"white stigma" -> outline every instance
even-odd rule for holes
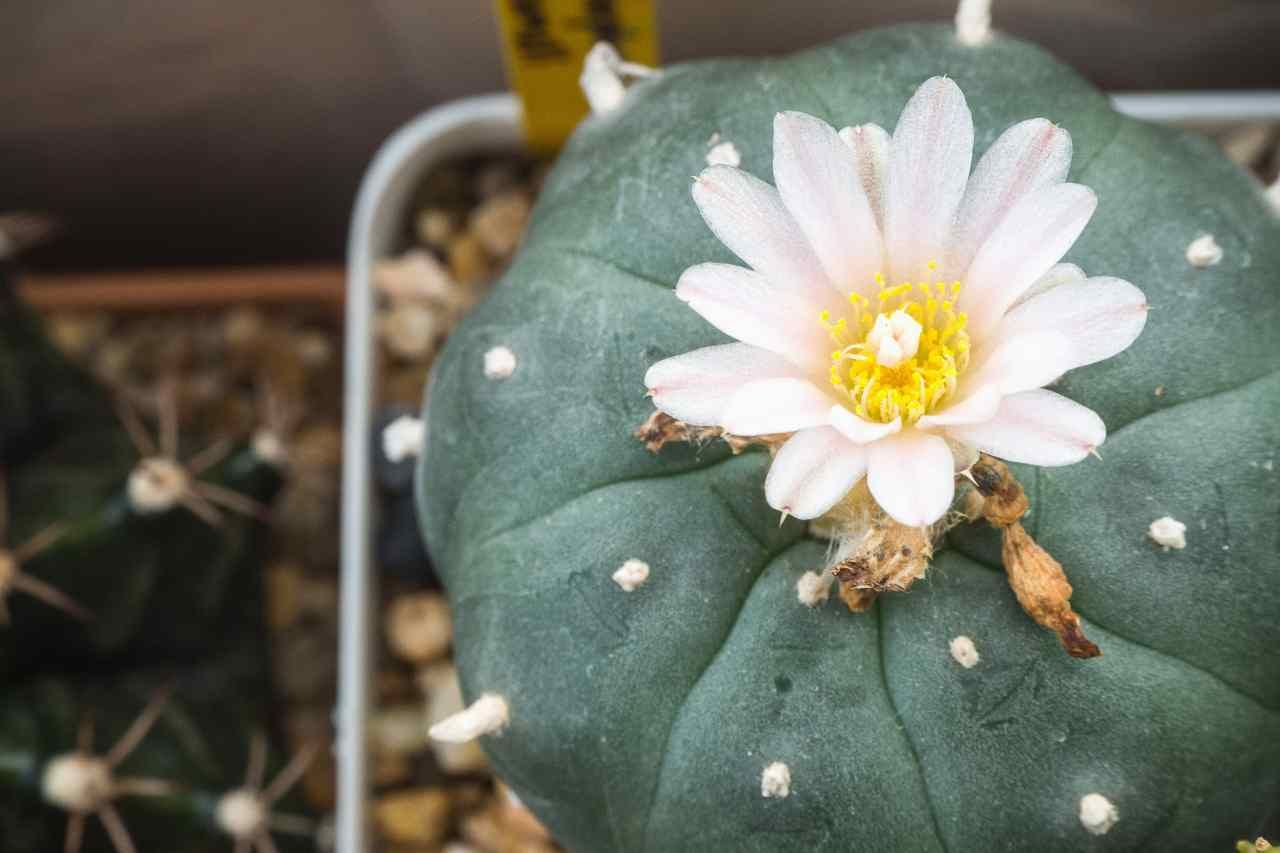
[[[393,420],[382,432],[382,448],[385,457],[392,463],[399,463],[410,457],[419,455],[423,447],[425,439],[425,426],[421,419],[406,415]]]
[[[952,639],[949,644],[950,652],[954,660],[966,669],[974,667],[980,660],[980,656],[972,639],[964,634]]]
[[[881,314],[876,318],[875,324],[867,336],[866,343],[875,356],[877,363],[884,367],[893,368],[912,357],[918,352],[922,326],[904,310],[898,309],[888,316]]]
[[[499,345],[492,348],[485,352],[483,369],[486,377],[492,380],[499,380],[508,378],[513,375],[517,366],[517,359],[514,353],[509,347]]]
[[[462,743],[474,740],[483,735],[496,733],[505,727],[509,719],[509,708],[505,699],[495,694],[484,694],[464,710],[448,717],[432,726],[429,731],[430,737],[436,740],[451,743]]]
[[[162,457],[149,457],[141,460],[130,473],[127,484],[127,494],[130,504],[135,511],[142,514],[153,514],[167,511],[176,505],[187,490],[188,478],[186,471],[175,461]]]
[[[637,559],[627,559],[612,575],[612,579],[624,592],[632,592],[641,586],[648,580],[650,573],[650,567],[647,563]]]
[[[1080,799],[1078,815],[1081,823],[1089,833],[1096,835],[1106,834],[1115,825],[1119,817],[1118,811],[1112,802],[1100,793],[1090,793]]]
[[[261,799],[255,792],[245,789],[237,789],[227,793],[219,800],[216,809],[216,822],[222,830],[236,839],[253,838],[265,827],[268,817],[268,812]]]
[[[1206,234],[1197,238],[1190,243],[1185,254],[1188,263],[1197,268],[1203,268],[1216,265],[1222,261],[1224,253],[1212,234]]]
[[[766,767],[761,776],[761,793],[764,798],[786,798],[790,795],[791,776],[789,768],[784,762],[773,762]]]
[[[1165,516],[1154,521],[1150,524],[1148,532],[1149,537],[1166,551],[1172,548],[1180,550],[1186,548],[1186,540],[1185,535],[1186,525],[1169,516]]]
[[[44,772],[41,787],[45,801],[64,810],[74,812],[91,812],[111,797],[113,785],[110,768],[103,759],[76,753],[69,753],[57,757],[50,761]]]

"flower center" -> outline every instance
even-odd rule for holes
[[[882,275],[876,275],[879,291],[872,300],[854,292],[847,297],[852,307],[851,315],[834,319],[827,310],[819,316],[837,349],[831,353],[830,380],[836,391],[848,399],[851,410],[867,420],[888,423],[899,417],[906,426],[933,411],[955,391],[957,378],[967,365],[970,351],[966,315],[955,311],[955,303],[961,289],[961,282],[906,282],[889,287]]]

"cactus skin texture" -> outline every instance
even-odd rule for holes
[[[499,692],[512,708],[507,730],[482,741],[498,772],[567,846],[580,851],[1215,850],[1257,831],[1280,796],[1280,557],[1274,534],[1280,499],[1274,461],[1280,441],[1280,230],[1255,183],[1201,138],[1119,117],[1090,85],[1035,47],[1003,36],[975,49],[958,44],[950,27],[925,25],[870,31],[779,60],[705,62],[672,67],[635,87],[620,111],[579,128],[546,184],[522,252],[492,297],[461,324],[437,363],[427,408],[428,444],[417,482],[422,531],[454,605],[457,652],[467,699]],[[924,583],[853,616],[834,598],[815,610],[797,602],[796,579],[821,565],[825,546],[764,505],[765,453],[732,456],[723,444],[648,453],[630,434],[650,413],[641,376],[658,359],[725,340],[669,292],[686,266],[712,259],[735,263],[701,221],[688,192],[714,132],[738,146],[746,170],[770,180],[772,118],[777,110],[804,110],[837,125],[875,122],[890,128],[915,87],[935,73],[955,77],[973,109],[978,157],[1004,128],[1040,115],[1066,126],[1076,143],[1071,177],[1099,193],[1099,213],[1065,260],[1137,283],[1154,307],[1146,331],[1123,356],[1070,373],[1055,389],[1101,413],[1111,432],[1101,457],[1063,469],[1017,469],[1034,505],[1025,525],[1067,568],[1087,632],[1105,651],[1097,661],[1074,661],[1022,613],[1000,572],[998,536],[978,526],[955,529]],[[1167,554],[1144,538],[1149,522],[1169,512],[1189,523],[1188,548]],[[1077,814],[1081,798],[1096,791],[1115,804],[1120,819],[1104,835],[1086,833]],[[1183,256],[1188,242],[1208,231],[1227,252],[1221,265],[1194,269]],[[501,343],[517,353],[519,369],[502,382],[484,378],[483,353]],[[652,566],[646,585],[624,594],[610,575],[632,557]],[[789,765],[789,797],[761,797],[761,772],[776,760]],[[950,658],[948,642],[960,634],[974,639],[982,661],[966,670]]]
[[[78,723],[87,714],[95,719],[98,747],[105,750],[159,689],[168,687],[172,695],[160,720],[119,769],[118,775],[156,778],[176,784],[174,793],[161,797],[125,797],[118,808],[139,850],[224,851],[233,843],[213,822],[218,795],[241,785],[251,737],[268,719],[270,690],[261,577],[262,522],[227,511],[216,529],[180,507],[147,516],[131,510],[124,484],[138,457],[107,393],[49,344],[37,319],[15,296],[16,271],[6,263],[0,270],[0,462],[7,488],[7,544],[13,547],[57,522],[63,535],[22,565],[22,571],[61,590],[94,615],[85,623],[16,589],[7,596],[9,623],[0,627],[0,848],[7,853],[61,851],[68,814],[43,802],[40,779],[50,760],[74,747]],[[282,485],[278,471],[240,448],[202,475],[202,479],[267,504]],[[102,827],[90,819],[80,849],[85,853],[111,849]],[[277,836],[281,850],[311,849],[309,842]],[[305,813],[294,799],[280,802],[282,812]]]

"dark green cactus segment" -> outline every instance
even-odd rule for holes
[[[1256,831],[1280,793],[1280,629],[1280,553],[1274,543],[1279,512],[1280,298],[1280,228],[1253,181],[1199,139],[1118,117],[1101,94],[1036,48],[1002,37],[981,48],[963,48],[945,25],[872,31],[785,59],[679,65],[634,88],[621,112],[583,125],[547,182],[524,249],[496,293],[453,333],[436,367],[417,494],[425,538],[455,607],[455,637],[466,696],[497,691],[511,704],[509,729],[484,741],[496,768],[567,846],[576,850],[1214,850]],[[979,155],[1011,123],[1042,115],[1068,128],[1076,146],[1071,177],[1097,190],[1100,211],[1067,260],[1141,286],[1153,307],[1146,331],[1124,355],[1071,373],[1058,389],[1099,412],[1113,434],[1096,459],[1063,469],[1016,468],[1034,506],[1026,526],[1065,566],[1086,631],[1104,650],[1100,660],[1073,661],[1022,612],[1004,580],[990,530],[959,528],[926,581],[858,616],[835,600],[813,610],[798,602],[794,585],[804,570],[821,568],[823,548],[763,505],[764,454],[731,457],[724,445],[647,452],[630,434],[650,413],[641,377],[657,359],[726,340],[668,291],[688,265],[731,258],[702,222],[688,192],[714,132],[736,144],[745,170],[771,180],[771,119],[778,110],[807,110],[838,126],[875,121],[890,129],[914,88],[935,73],[953,76],[969,98]],[[1078,816],[1080,797],[1097,791],[1116,805],[1120,819],[1104,836],[1087,833]],[[1188,524],[1188,549],[1164,553],[1145,537],[1149,523],[1167,514]],[[1208,231],[1226,250],[1219,266],[1196,269],[1185,260],[1186,245]],[[498,382],[483,376],[483,352],[501,343],[520,360],[514,376]],[[760,773],[775,760],[791,768],[790,796],[763,798]],[[609,576],[632,557],[651,564],[649,581],[627,594]],[[971,636],[982,659],[966,670],[947,651],[955,636]]]
[[[42,466],[25,466],[11,474],[12,538],[16,542],[54,522],[68,525],[62,537],[23,567],[25,571],[62,590],[93,613],[93,621],[82,623],[36,599],[16,593],[8,598],[13,623],[0,634],[0,670],[15,678],[34,672],[74,671],[90,666],[192,661],[227,642],[220,628],[229,617],[246,609],[257,615],[261,609],[257,574],[262,522],[226,511],[221,526],[212,527],[181,507],[153,516],[141,516],[129,509],[122,482],[104,503],[81,518],[66,519],[45,499],[46,471]],[[280,485],[279,473],[244,449],[207,474],[204,479],[268,504]]]

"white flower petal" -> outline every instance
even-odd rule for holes
[[[777,113],[774,122],[773,173],[782,200],[813,248],[834,286],[844,296],[853,290],[872,289],[876,273],[882,272],[883,248],[880,233],[849,150],[831,126],[816,117],[798,112]]]
[[[803,367],[823,367],[829,362],[830,342],[818,316],[825,306],[814,303],[801,292],[751,270],[727,264],[705,263],[688,268],[681,276],[675,290],[677,296],[724,333],[741,341],[781,355]]]
[[[1042,387],[1055,380],[1074,365],[1075,349],[1067,336],[1056,331],[1036,330],[1000,340],[990,351],[976,368],[971,367],[965,382],[966,388],[980,389],[984,386],[993,386],[1004,396]]]
[[[1074,352],[1070,368],[1082,366],[1110,358],[1129,347],[1145,327],[1149,307],[1142,291],[1127,281],[1111,277],[1096,277],[1085,280],[1066,283],[1038,295],[1011,310],[1000,323],[994,337],[1004,339],[1035,332],[1051,331],[1068,337]]]
[[[1010,310],[1024,303],[1032,298],[1063,284],[1082,281],[1086,280],[1087,276],[1079,266],[1069,263],[1061,263],[1054,266],[1022,294],[1013,304]]]
[[[816,427],[799,431],[783,445],[772,462],[765,483],[766,499],[771,507],[801,519],[811,519],[822,515],[847,494],[866,473],[867,453],[864,448],[850,442],[838,431],[829,427]]]
[[[963,94],[951,79],[936,76],[923,83],[904,108],[893,135],[889,158],[885,218],[885,243],[890,266],[890,282],[916,281],[926,274],[929,261],[944,261],[955,219],[965,188],[972,160],[973,122]]]
[[[997,384],[986,384],[973,387],[946,407],[935,414],[922,416],[917,422],[918,429],[928,429],[956,424],[966,424],[983,422],[993,417],[1003,396]]]
[[[1106,427],[1095,412],[1052,391],[1036,389],[1005,397],[992,420],[983,423],[949,427],[947,431],[949,435],[1005,460],[1041,466],[1060,466],[1080,461],[1105,440]]]
[[[1096,209],[1097,199],[1093,191],[1083,185],[1066,183],[1052,186],[1023,198],[1003,219],[980,249],[969,269],[958,306],[968,314],[968,333],[980,346],[986,336],[1013,303],[1033,284],[1054,266],[1075,242]]]
[[[890,423],[871,422],[860,417],[841,405],[836,405],[830,409],[830,423],[850,441],[859,444],[866,444],[877,440],[901,430],[901,418],[896,418]]]
[[[884,229],[884,217],[885,189],[890,148],[890,135],[885,129],[873,122],[862,125],[842,128],[839,132],[839,136],[853,152],[855,166],[862,186],[879,228]]]
[[[792,378],[776,378],[749,382],[741,386],[732,396],[720,417],[719,425],[733,435],[748,436],[790,432],[815,426],[827,425],[832,401],[830,396],[806,379]]]
[[[913,428],[868,445],[868,485],[878,504],[899,523],[910,526],[925,526],[937,520],[948,510],[954,495],[954,461],[947,442],[940,437]]]
[[[720,241],[751,267],[779,285],[809,292],[813,299],[826,299],[832,286],[822,267],[799,227],[786,209],[777,190],[759,179],[734,167],[719,165],[706,168],[693,183],[692,195],[708,226]]]
[[[693,425],[705,426],[716,425],[733,395],[746,383],[763,379],[799,375],[796,367],[780,356],[746,344],[734,343],[701,348],[657,362],[648,369],[644,380],[656,407],[672,417]]]
[[[1066,180],[1072,156],[1072,146],[1070,134],[1042,117],[1021,122],[1006,130],[991,146],[977,164],[967,186],[957,219],[955,238],[948,256],[948,270],[961,279],[978,250],[1017,202],[1035,192]]]

